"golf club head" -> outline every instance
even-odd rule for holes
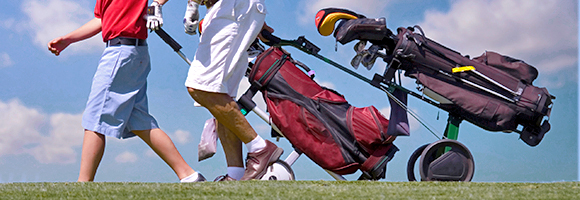
[[[368,70],[372,69],[372,67],[373,67],[377,57],[375,53],[374,55],[372,54],[368,53],[364,55],[361,60],[361,64]]]
[[[358,69],[359,65],[364,62],[365,57],[371,56],[370,55],[368,51],[369,50],[362,50],[362,51],[357,53],[353,59],[351,61],[351,65],[356,69]]]
[[[357,54],[351,61],[351,66],[353,66],[353,68],[358,69],[359,66],[361,62],[362,58],[363,57],[359,54]]]
[[[358,43],[354,45],[354,50],[357,54],[364,51],[367,43],[367,41],[359,41]]]

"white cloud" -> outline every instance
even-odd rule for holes
[[[76,162],[77,155],[76,148],[80,147],[82,143],[83,133],[81,125],[81,114],[76,115],[61,113],[53,114],[49,116],[35,109],[26,107],[19,101],[15,99],[5,103],[0,100],[0,156],[9,155],[30,154],[41,163],[72,163]],[[49,119],[48,123],[46,119]]]
[[[325,87],[331,89],[335,89],[335,85],[331,82],[325,81],[323,81],[319,83],[320,86]]]
[[[149,148],[145,150],[144,155],[147,157],[157,157],[157,154],[151,149]]]
[[[93,8],[91,8],[86,0],[81,1],[63,0],[25,0],[22,5],[23,12],[28,16],[29,21],[25,22],[27,29],[32,32],[34,44],[43,49],[45,49],[48,42],[53,39],[64,35],[75,30],[93,18]],[[102,37],[99,34],[94,37],[74,45],[69,46],[65,52],[71,52],[66,54],[72,54],[82,52],[89,52],[102,51],[104,45],[102,41]],[[9,22],[5,22],[7,25]]]
[[[479,56],[486,50],[494,51],[520,59],[538,68],[541,73],[553,73],[574,67],[577,63],[578,35],[577,2],[569,0],[555,0],[551,1],[535,0],[491,0],[487,1],[475,0],[459,0],[452,3],[450,10],[446,13],[435,11],[426,12],[424,21],[420,23],[427,36],[451,48],[472,56]]]
[[[82,120],[82,114],[75,115],[62,113],[52,114],[50,118],[50,122],[51,130],[49,136],[44,136],[42,141],[39,146],[33,149],[31,153],[36,159],[42,163],[72,163],[76,162],[77,154],[76,149],[82,145],[84,134],[81,124]]]
[[[8,18],[10,19],[1,20],[0,23],[0,27],[7,29],[13,29],[16,22],[16,20],[12,18]]]
[[[171,135],[173,136],[172,138],[174,142],[181,144],[185,144],[189,143],[191,139],[191,135],[190,132],[182,130],[178,130],[173,134]]]
[[[36,145],[41,142],[41,135],[40,130],[44,123],[46,117],[37,110],[25,107],[19,100],[12,100],[6,103],[0,101],[0,156],[9,155],[16,155],[24,153],[32,146]]]
[[[389,4],[392,0],[359,0],[355,1],[351,0],[303,0],[299,2],[299,6],[297,17],[298,21],[302,24],[314,24],[315,15],[320,9],[325,8],[331,7],[338,8],[343,8],[362,14],[369,17],[374,16],[378,17],[381,13]]]
[[[14,63],[9,54],[5,52],[1,52],[0,55],[0,67],[8,67],[14,65]]]
[[[133,163],[137,161],[138,159],[138,158],[135,153],[130,152],[126,151],[122,153],[115,157],[115,161],[119,163]]]
[[[388,117],[390,114],[391,108],[389,107],[385,107],[380,109],[379,108],[379,112],[385,116],[386,117]]]

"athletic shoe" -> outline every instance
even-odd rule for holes
[[[266,140],[266,146],[264,149],[251,153],[247,153],[246,164],[246,169],[244,175],[240,180],[244,180],[259,179],[266,173],[266,167],[278,160],[282,154],[284,150],[278,147],[270,141]]]
[[[180,180],[181,183],[196,182],[205,182],[206,180],[205,178],[201,173],[197,172],[197,178],[193,180],[193,175],[195,174],[192,174],[189,176]]]
[[[222,175],[215,178],[217,179],[214,179],[214,182],[229,181],[237,181],[237,180],[231,177],[227,174],[226,175]]]
[[[198,173],[198,178],[194,181],[192,182],[205,182],[206,180],[206,178],[200,173]]]

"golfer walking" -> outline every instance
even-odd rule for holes
[[[182,182],[206,181],[204,177],[192,169],[184,160],[166,133],[159,128],[155,119],[149,114],[146,91],[147,87],[147,77],[151,69],[150,60],[146,39],[147,35],[147,21],[157,23],[159,19],[155,16],[147,16],[147,0],[97,0],[94,12],[94,18],[76,30],[64,36],[56,38],[48,43],[48,49],[57,56],[70,44],[89,38],[101,32],[106,46],[93,79],[91,90],[82,119],[82,125],[85,130],[82,151],[81,163],[78,182],[93,181],[98,167],[103,155],[105,146],[105,136],[123,139],[137,135],[157,153],[173,170]]]

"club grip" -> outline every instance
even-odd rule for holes
[[[262,37],[267,40],[269,40],[270,41],[264,43],[267,45],[272,46],[279,44],[281,41],[281,39],[279,37],[272,35],[273,34],[268,31],[269,30],[263,29],[261,32]]]
[[[179,52],[182,47],[179,43],[178,43],[166,32],[162,29],[161,28],[157,30],[155,30],[155,32],[156,34],[176,52]]]

